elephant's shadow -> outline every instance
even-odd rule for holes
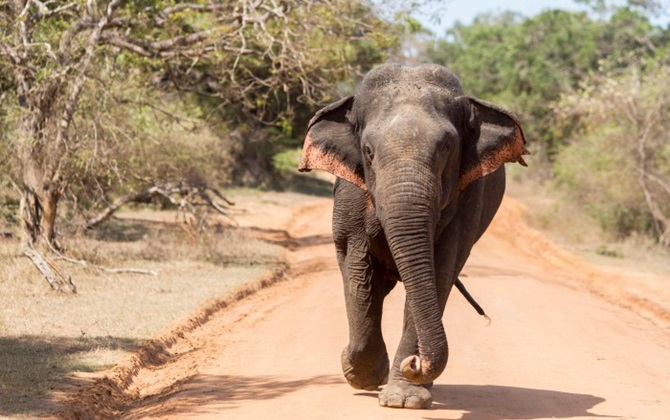
[[[433,406],[423,419],[440,419],[439,410],[452,410],[465,411],[460,420],[498,420],[502,419],[515,420],[547,418],[621,417],[617,416],[599,415],[588,411],[606,399],[588,394],[581,394],[549,390],[492,385],[455,385],[435,384],[431,391],[433,395]],[[358,395],[374,395],[371,393],[362,393]]]

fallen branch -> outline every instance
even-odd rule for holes
[[[113,215],[117,210],[126,204],[133,202],[149,203],[156,196],[165,198],[177,207],[181,213],[189,212],[198,219],[198,227],[203,224],[206,214],[198,215],[195,207],[203,205],[214,210],[225,217],[229,223],[236,226],[237,222],[228,215],[228,206],[233,206],[234,202],[230,201],[218,190],[200,181],[195,182],[183,181],[176,183],[168,183],[151,186],[144,191],[128,194],[115,199],[109,206],[86,222],[84,229],[89,230],[103,222]],[[210,192],[222,202],[218,202],[208,193]]]
[[[118,198],[112,202],[112,204],[93,218],[89,219],[84,227],[86,231],[96,226],[106,220],[117,210],[124,205],[130,202],[145,202],[151,200],[152,194],[147,191],[147,192],[128,194]]]
[[[77,293],[76,286],[69,275],[65,275],[52,263],[45,257],[41,255],[38,251],[30,247],[25,247],[24,253],[33,263],[48,282],[53,289],[60,292],[65,292],[74,294]]]
[[[93,266],[103,271],[113,273],[128,273],[141,274],[157,276],[159,274],[157,271],[149,269],[131,268],[107,268],[99,266]]]

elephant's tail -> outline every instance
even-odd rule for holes
[[[492,322],[490,318],[483,309],[470,294],[465,287],[461,280],[458,277],[455,282],[455,286],[476,311],[480,315],[486,318],[490,322]]]

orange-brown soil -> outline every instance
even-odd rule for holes
[[[110,416],[132,419],[146,418],[307,419],[525,419],[606,417],[620,419],[661,419],[670,416],[670,278],[592,265],[564,251],[524,223],[522,204],[507,197],[493,225],[474,250],[465,270],[464,283],[493,320],[488,325],[457,292],[452,293],[444,318],[450,346],[450,364],[432,388],[434,400],[432,410],[399,410],[378,407],[377,392],[362,392],[348,387],[341,373],[339,356],[348,336],[341,284],[330,233],[331,200],[323,199],[300,208],[280,227],[288,232],[287,272],[273,274],[250,296],[247,289],[225,301],[213,302],[169,334],[162,336],[100,379],[66,396],[63,417],[92,418]],[[392,357],[401,330],[404,290],[400,283],[386,300],[383,330]],[[277,222],[270,219],[261,221],[266,228]]]

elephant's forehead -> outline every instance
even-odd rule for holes
[[[415,97],[422,97],[427,95],[436,96],[442,96],[445,98],[461,96],[462,92],[459,86],[446,85],[438,81],[429,79],[417,78],[400,78],[378,80],[372,85],[368,84],[358,91],[357,96],[359,97],[368,95],[373,96],[380,96],[405,97],[408,99]]]
[[[410,113],[418,116],[422,115],[426,117],[434,116],[439,113],[457,96],[444,88],[433,84],[414,80],[406,80],[393,80],[388,83],[379,85],[374,91],[358,93],[355,101],[356,114],[369,122],[369,118],[388,118],[399,113],[403,114]]]
[[[377,67],[370,72],[364,79],[359,88],[360,93],[367,91],[375,92],[386,87],[392,86],[398,89],[405,89],[407,90],[433,87],[442,90],[451,95],[458,96],[463,94],[462,88],[460,82],[453,72],[442,66],[430,64],[413,67],[407,67],[396,65],[385,65]]]

